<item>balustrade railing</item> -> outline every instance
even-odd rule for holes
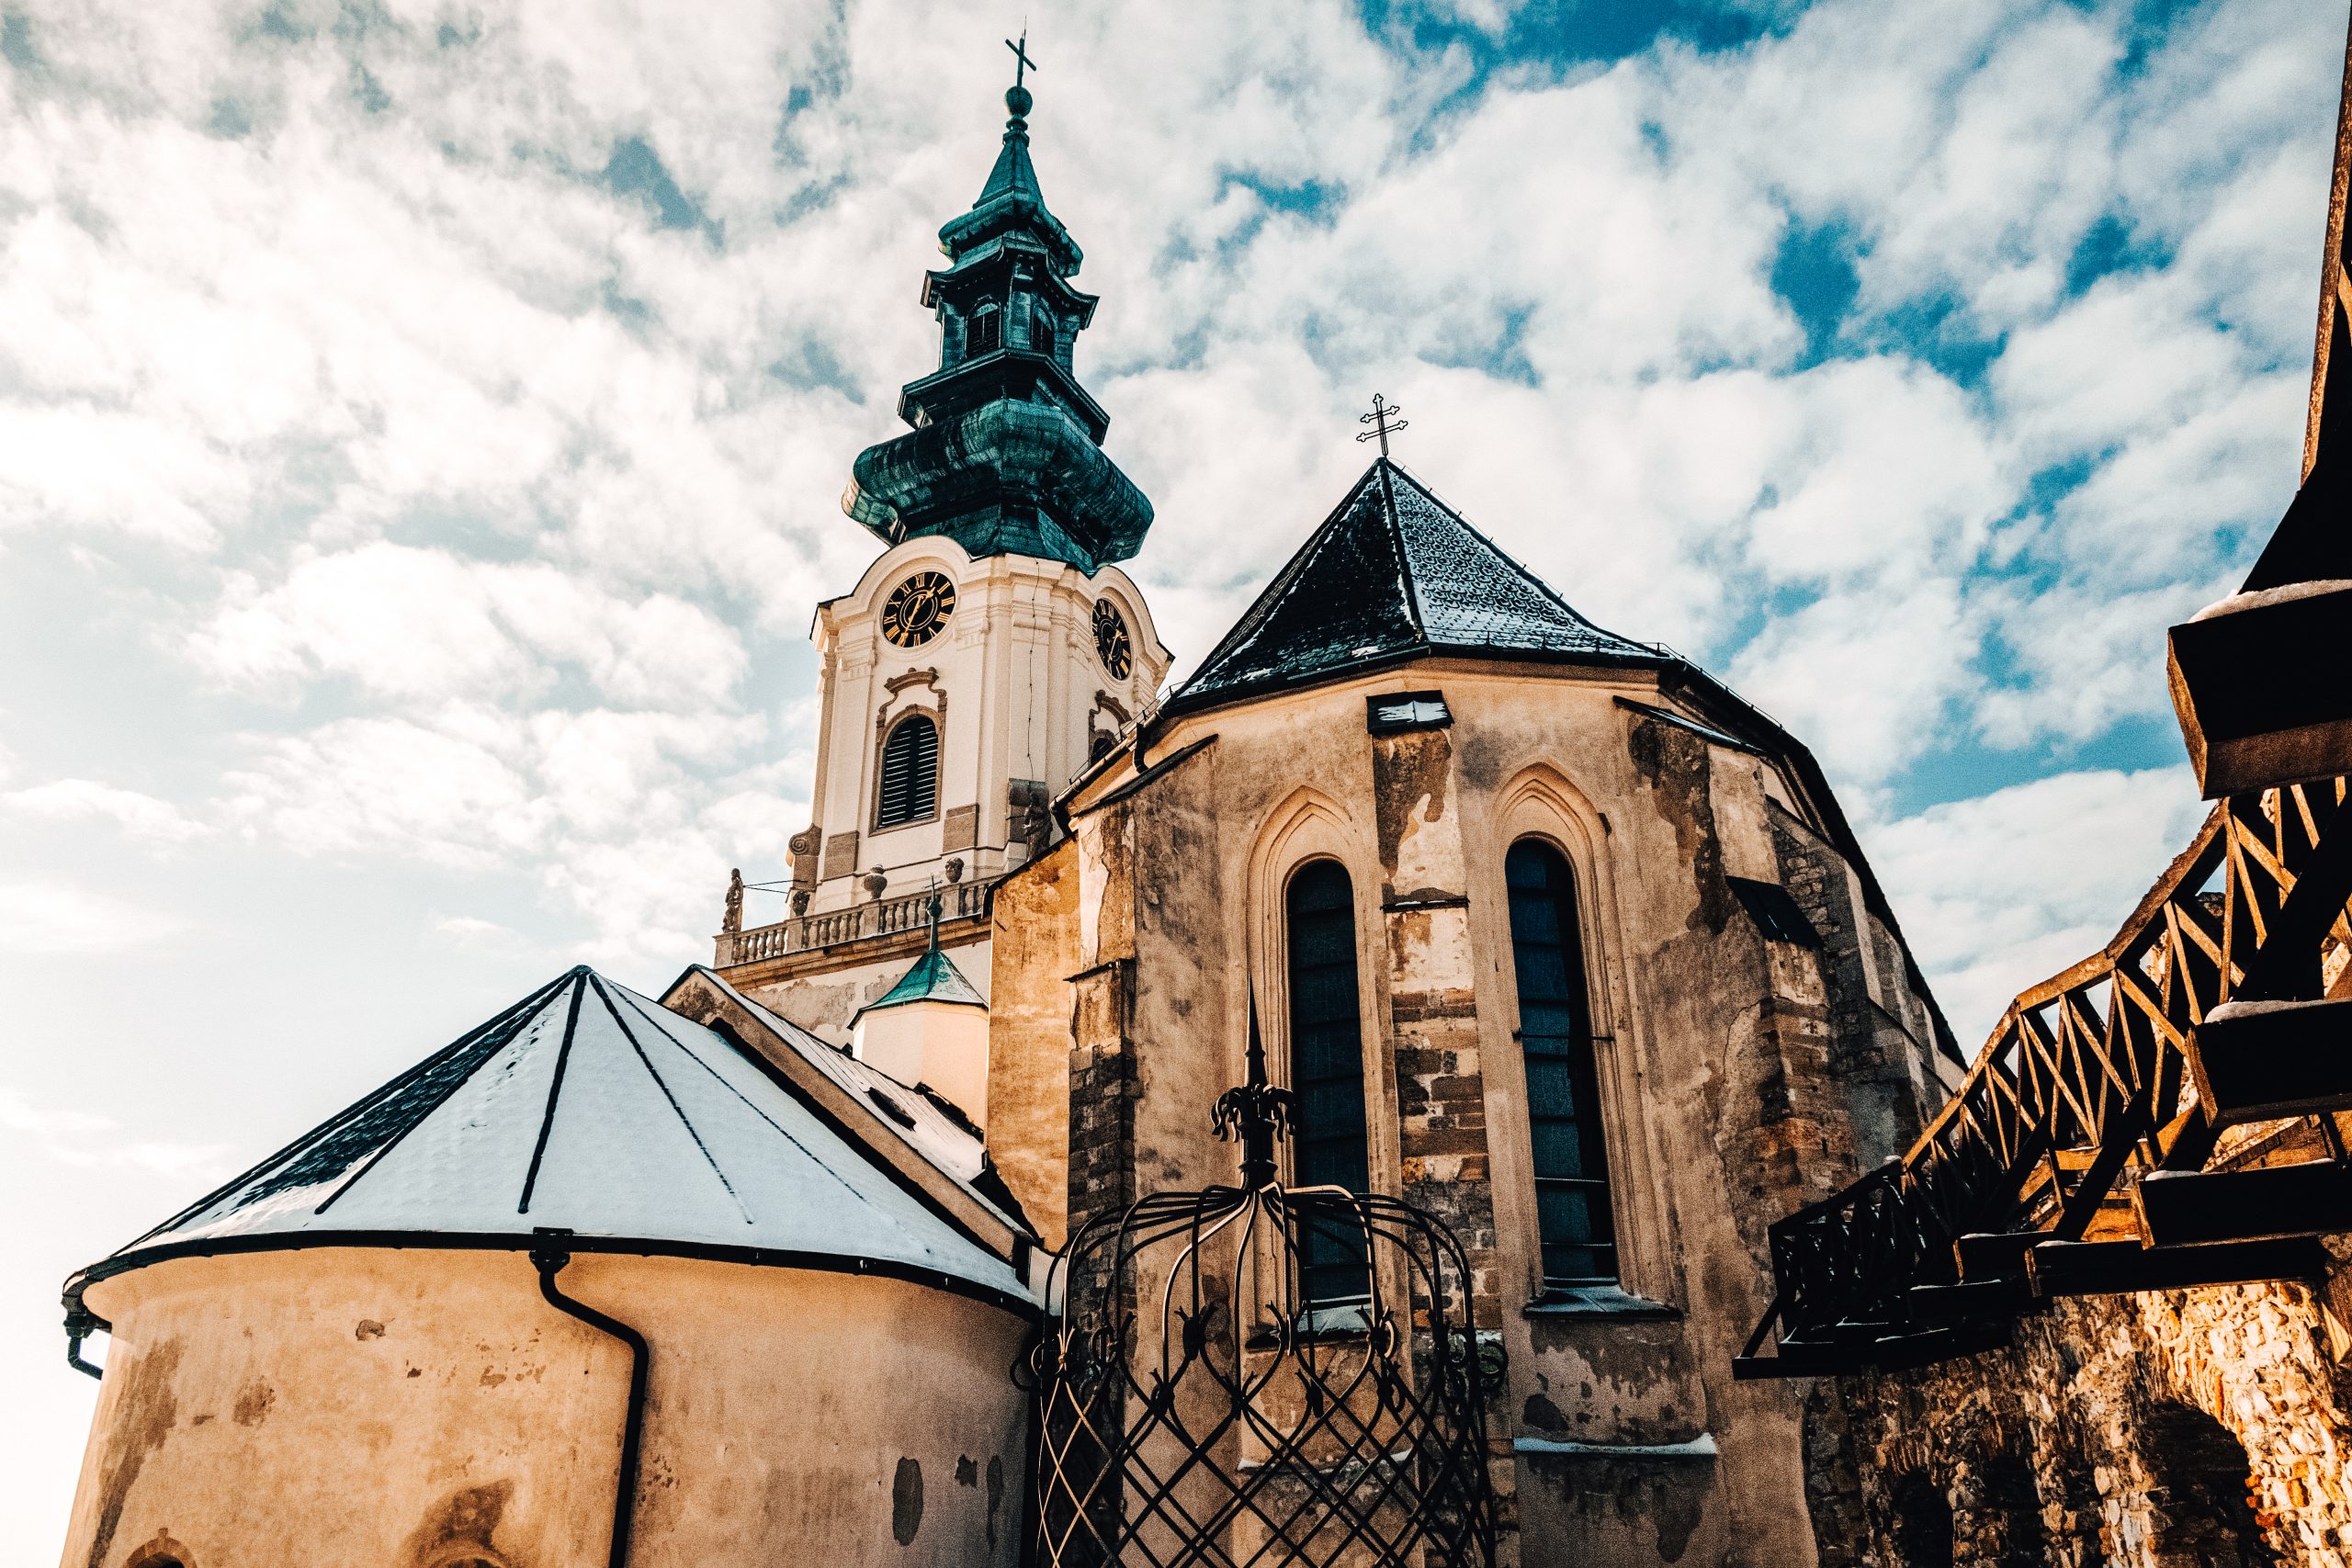
[[[815,913],[720,935],[718,961],[721,967],[777,958],[792,953],[827,948],[876,935],[921,930],[928,923],[931,888],[895,897],[870,900],[838,909]],[[938,888],[943,922],[989,915],[996,879],[963,881]]]

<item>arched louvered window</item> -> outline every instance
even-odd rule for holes
[[[935,812],[939,730],[931,716],[914,713],[900,719],[888,732],[882,748],[876,821],[877,830],[928,818]]]
[[[974,356],[995,351],[1002,345],[1002,310],[993,303],[983,306],[970,317],[967,332],[967,354]]]
[[[1290,1076],[1299,1114],[1293,1141],[1295,1185],[1330,1185],[1359,1192],[1369,1190],[1368,1143],[1354,910],[1351,878],[1337,862],[1317,859],[1301,867],[1291,879],[1286,892]],[[1305,1289],[1308,1301],[1322,1305],[1363,1300],[1369,1292],[1365,1241],[1360,1231],[1328,1228],[1328,1223],[1305,1237]]]
[[[1560,852],[1538,839],[1513,843],[1507,855],[1506,870],[1544,1274],[1547,1285],[1590,1285],[1615,1281],[1619,1273],[1584,961],[1573,874]]]
[[[1029,317],[1028,336],[1029,348],[1034,352],[1044,355],[1052,355],[1056,347],[1055,321],[1042,306],[1033,302]]]

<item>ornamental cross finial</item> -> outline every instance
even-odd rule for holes
[[[1382,457],[1386,458],[1389,454],[1388,438],[1391,433],[1408,428],[1408,422],[1396,416],[1402,413],[1401,405],[1388,404],[1381,394],[1375,393],[1371,412],[1360,416],[1359,423],[1372,424],[1374,429],[1360,434],[1356,438],[1360,443],[1377,439]]]
[[[1277,1180],[1276,1140],[1290,1134],[1297,1120],[1297,1103],[1292,1092],[1268,1084],[1265,1055],[1254,998],[1250,1003],[1246,1062],[1247,1080],[1243,1086],[1227,1090],[1213,1105],[1212,1126],[1220,1140],[1239,1139],[1243,1146],[1241,1173],[1244,1189],[1254,1191]]]
[[[1037,63],[1025,54],[1025,27],[1019,41],[1005,39],[1006,47],[1016,55],[1016,89],[1023,86],[1026,69],[1038,69]]]

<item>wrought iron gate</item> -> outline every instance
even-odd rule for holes
[[[1262,1055],[1252,1043],[1250,1084],[1221,1097],[1214,1113],[1218,1135],[1243,1142],[1241,1185],[1153,1195],[1081,1227],[1056,1264],[1051,1287],[1062,1314],[1030,1359],[1037,1404],[1034,1560],[1040,1568],[1189,1568],[1493,1563],[1494,1523],[1485,1435],[1486,1389],[1467,1294],[1469,1273],[1463,1248],[1441,1221],[1396,1198],[1279,1184],[1273,1145],[1288,1127],[1289,1095],[1264,1083]],[[1306,1258],[1312,1239],[1321,1264],[1338,1249],[1364,1258],[1361,1291],[1310,1300]]]

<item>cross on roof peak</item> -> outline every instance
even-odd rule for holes
[[[1381,457],[1385,459],[1389,455],[1388,438],[1391,433],[1407,428],[1408,422],[1397,416],[1403,412],[1400,405],[1387,403],[1382,394],[1374,393],[1372,412],[1359,416],[1359,423],[1373,425],[1374,429],[1360,434],[1356,438],[1359,443],[1378,440]]]
[[[1005,95],[1006,105],[1013,118],[1013,129],[1020,129],[1034,102],[1033,96],[1025,86],[1025,72],[1038,68],[1037,62],[1025,52],[1026,31],[1024,27],[1020,40],[1005,39],[1006,47],[1014,53],[1016,60],[1016,81]]]

